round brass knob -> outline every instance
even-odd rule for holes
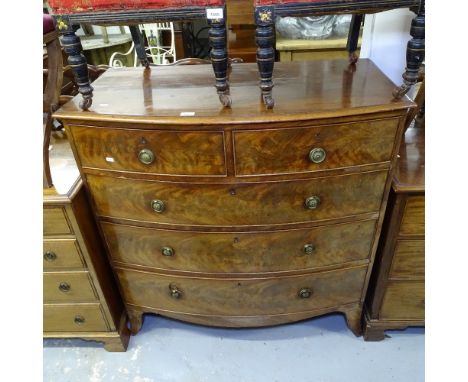
[[[138,157],[139,161],[144,164],[148,165],[150,164],[154,161],[155,157],[153,153],[150,149],[143,149],[139,152]]]
[[[316,209],[319,205],[321,201],[319,197],[317,196],[310,196],[312,197],[308,197],[305,201],[305,206],[309,209]]]
[[[75,324],[80,325],[85,323],[85,318],[83,316],[79,315],[78,315],[76,316],[75,316],[74,320]]]
[[[178,299],[182,297],[182,292],[176,285],[172,284],[169,285],[170,294],[172,298]]]
[[[47,261],[52,261],[56,260],[57,256],[54,252],[50,251],[46,251],[44,255],[44,259]]]
[[[322,162],[324,161],[326,157],[326,153],[324,149],[320,148],[313,148],[309,153],[309,157],[310,161],[317,164]]]
[[[312,294],[312,292],[310,288],[303,288],[298,292],[298,296],[301,298],[309,298]]]
[[[159,200],[152,200],[151,203],[151,207],[154,211],[158,213],[162,213],[165,209],[165,204],[163,201]]]
[[[68,292],[71,288],[69,284],[65,282],[61,282],[63,283],[60,283],[58,288],[59,288],[60,291],[64,292]]]
[[[169,247],[163,247],[162,246],[161,251],[164,256],[168,256],[169,257],[174,255],[174,251],[173,248]]]
[[[305,244],[303,248],[304,253],[309,255],[313,253],[315,249],[315,248],[313,244]]]

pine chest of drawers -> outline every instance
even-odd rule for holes
[[[223,109],[213,95],[210,83],[211,69],[208,65],[109,70],[95,82],[94,103],[88,112],[80,111],[77,97],[55,114],[65,125],[107,247],[108,254],[129,314],[133,334],[141,328],[143,313],[154,313],[199,324],[230,327],[263,326],[296,321],[332,312],[343,312],[353,333],[359,334],[362,307],[389,191],[392,172],[406,114],[413,105],[408,99],[391,101],[393,85],[369,60],[361,60],[353,71],[345,61],[329,61],[278,63],[275,67],[275,110],[266,110],[257,93],[258,74],[256,64],[233,64],[231,76],[232,109]]]
[[[129,340],[129,331],[127,327],[127,316],[103,247],[82,181],[80,177],[67,139],[60,133],[53,133],[51,142],[50,165],[54,188],[44,189],[43,196],[43,334],[45,338],[76,338],[104,342],[105,349],[109,351],[125,351]]]

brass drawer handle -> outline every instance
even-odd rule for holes
[[[70,284],[66,283],[67,282],[62,282],[61,284],[60,282],[58,289],[59,287],[59,290],[63,292],[67,292],[70,291],[71,287]]]
[[[48,252],[45,252],[44,257],[45,260],[51,262],[51,261],[55,261],[57,257],[57,256],[54,252],[50,251],[46,251]]]
[[[174,251],[173,248],[169,247],[162,247],[161,250],[163,256],[165,256],[169,257],[174,255]]]
[[[155,157],[153,152],[149,149],[143,149],[139,152],[138,157],[139,161],[144,164],[147,165],[152,164],[155,158]]]
[[[305,204],[306,208],[311,209],[315,209],[318,207],[321,202],[321,201],[320,197],[316,196],[310,196],[305,200]]]
[[[315,246],[312,244],[305,244],[303,248],[304,253],[308,255],[312,254],[315,250]]]
[[[299,297],[304,299],[306,298],[310,298],[312,294],[312,292],[310,288],[302,288],[298,293],[298,295]]]
[[[158,213],[162,213],[165,209],[165,204],[163,201],[155,199],[151,201],[151,207],[154,211]]]
[[[74,320],[75,324],[80,325],[84,324],[85,322],[85,318],[83,317],[84,316],[79,315],[75,316]]]
[[[324,149],[322,148],[313,148],[309,153],[309,157],[310,161],[317,164],[322,162],[324,161],[326,157],[326,153]]]
[[[178,299],[182,297],[182,292],[176,285],[172,284],[169,285],[170,294],[172,298]]]

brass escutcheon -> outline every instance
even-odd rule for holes
[[[298,296],[301,298],[309,298],[312,294],[312,292],[310,288],[303,288],[298,292]]]
[[[144,164],[148,165],[150,164],[154,161],[155,157],[153,153],[150,149],[143,149],[139,152],[138,157],[139,161]]]
[[[163,247],[162,246],[161,251],[164,256],[172,256],[174,255],[174,251],[173,248],[169,247]]]
[[[155,199],[151,201],[151,207],[154,211],[158,213],[162,213],[165,209],[165,205],[163,201]]]
[[[47,251],[44,255],[44,259],[47,261],[52,261],[56,260],[57,256],[54,252],[51,251]]]
[[[310,255],[308,254],[312,254],[314,252],[315,248],[313,244],[305,244],[303,248],[304,253]]]
[[[316,209],[319,205],[321,201],[319,197],[317,196],[310,196],[312,197],[308,197],[305,201],[305,206],[309,209]]]
[[[326,153],[324,149],[320,148],[313,148],[309,153],[309,157],[310,161],[317,164],[322,162],[324,161],[326,157]]]

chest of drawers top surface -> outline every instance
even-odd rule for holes
[[[93,104],[89,110],[83,112],[79,106],[80,97],[76,97],[57,112],[55,116],[65,121],[131,123],[149,123],[185,125],[196,124],[224,124],[293,121],[348,116],[387,111],[407,110],[413,103],[406,97],[396,101],[391,98],[394,85],[370,60],[362,59],[352,71],[345,60],[332,60],[301,62],[279,62],[275,64],[275,107],[272,111],[265,108],[258,95],[258,70],[256,64],[233,64],[230,76],[231,92],[233,103],[232,108],[222,108],[212,88],[212,69],[210,65],[201,65],[154,67],[145,71],[141,68],[126,68],[110,69],[93,83],[94,91]]]

